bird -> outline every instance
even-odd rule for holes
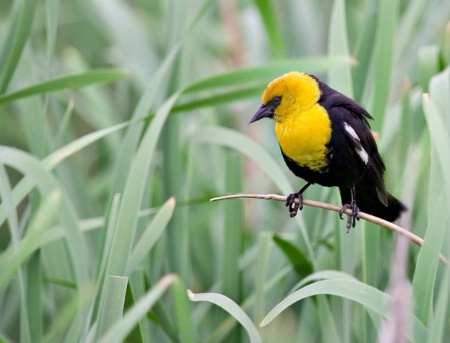
[[[387,191],[384,182],[385,165],[380,155],[368,121],[373,117],[355,101],[329,86],[313,75],[293,70],[275,79],[268,84],[262,96],[262,103],[250,120],[249,124],[265,118],[270,118],[276,123],[274,128],[284,162],[295,175],[305,180],[306,184],[298,191],[287,196],[286,203],[291,217],[295,217],[303,207],[303,194],[310,185],[317,184],[327,187],[339,187],[342,205],[339,214],[340,219],[349,208],[353,214],[347,216],[347,231],[356,224],[360,217],[360,211],[370,214],[391,222],[399,218],[402,212],[407,210],[404,204]]]

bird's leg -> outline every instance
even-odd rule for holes
[[[347,225],[346,223],[347,233],[348,233],[351,227],[355,228],[356,220],[360,220],[359,209],[356,203],[355,191],[355,187],[356,186],[352,185],[351,190],[351,204],[343,204],[343,205],[339,212],[339,217],[343,220],[342,216],[345,211],[345,210],[350,209],[352,210],[352,214],[347,216]]]
[[[298,192],[294,193],[288,195],[286,201],[286,206],[288,207],[290,215],[291,218],[296,216],[298,211],[303,209],[303,198],[302,194],[312,183],[309,182],[301,188]],[[295,199],[298,199],[298,202],[295,201]]]

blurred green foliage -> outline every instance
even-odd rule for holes
[[[450,169],[450,2],[443,0],[228,1],[192,0],[117,0],[103,1],[19,0],[0,3],[0,342],[274,342],[398,342],[398,336],[414,342],[447,342],[450,335],[450,272],[438,262],[439,251],[450,256]],[[392,233],[362,221],[348,235],[337,214],[307,207],[293,220],[280,202],[246,200],[210,203],[208,199],[219,194],[246,192],[288,194],[303,185],[285,168],[269,121],[248,128],[247,122],[258,106],[261,93],[268,81],[291,69],[313,73],[366,107],[375,118],[372,124],[387,167],[387,188],[406,203],[409,211],[400,223],[425,239],[422,249],[411,245],[406,253]],[[338,204],[336,190],[313,186],[305,197]]]

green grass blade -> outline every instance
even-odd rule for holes
[[[79,309],[83,307],[79,305],[81,304],[87,305],[88,303],[94,295],[94,291],[91,285],[83,288],[75,295],[69,299],[67,299],[62,305],[60,304],[58,312],[53,321],[49,323],[49,327],[46,332],[44,336],[43,342],[47,343],[60,342],[64,341],[68,333],[68,329],[71,324],[74,320]],[[80,332],[77,333],[79,336]]]
[[[59,147],[63,145],[63,140],[65,135],[67,135],[69,128],[70,120],[73,116],[74,105],[74,101],[69,101],[68,103],[65,111],[60,122],[57,132],[55,135],[54,142],[54,146]]]
[[[349,49],[345,5],[345,0],[336,0],[334,4],[331,17],[330,29],[328,43],[328,52],[330,56],[350,55]],[[350,65],[345,65],[339,68],[331,66],[328,72],[328,81],[330,85],[349,97],[353,97],[352,77],[351,72]]]
[[[405,12],[402,17],[399,23],[398,28],[398,36],[403,38],[396,41],[396,51],[398,56],[400,56],[404,53],[407,46],[414,38],[415,31],[417,30],[417,25],[421,18],[428,3],[428,0],[415,0],[410,2],[408,6],[405,8]]]
[[[27,293],[26,297],[27,303],[27,310],[29,321],[30,336],[32,337],[32,341],[41,342],[42,340],[44,316],[43,306],[44,302],[42,282],[43,268],[42,270],[41,253],[36,253],[32,258],[27,265]]]
[[[314,295],[325,294],[333,295],[345,298],[361,304],[368,310],[370,310],[379,315],[380,317],[385,315],[389,299],[386,294],[373,287],[364,284],[356,280],[334,279],[319,281],[313,284],[307,286],[291,294],[273,308],[262,321],[260,325],[264,327],[277,317],[280,313],[293,304],[303,299],[310,297]],[[427,337],[427,331],[423,324],[418,321],[416,317],[413,317],[414,330],[410,338],[413,342],[424,342]]]
[[[128,72],[122,70],[108,69],[99,69],[85,72],[73,75],[63,76],[43,82],[18,90],[1,95],[0,96],[0,104],[9,102],[26,97],[60,91],[70,89],[76,89],[85,87],[90,85],[113,82],[127,76]]]
[[[46,19],[47,33],[46,31],[47,37],[47,71],[48,75],[51,75],[52,70],[51,70],[54,58],[53,58],[57,42],[58,24],[60,5],[60,0],[47,0],[46,3]]]
[[[206,301],[214,304],[220,307],[226,311],[232,316],[243,326],[247,333],[249,337],[250,343],[262,343],[262,339],[259,332],[257,328],[248,316],[237,304],[227,297],[221,294],[215,293],[201,293],[195,294],[189,291],[189,300],[197,302],[202,301]]]
[[[98,318],[99,334],[102,335],[113,327],[122,319],[122,315],[124,308],[125,298],[128,281],[128,277],[113,276],[109,275],[106,280],[105,293],[103,306]],[[114,337],[113,336],[111,342],[120,342],[121,340]]]
[[[357,280],[356,278],[349,274],[344,272],[332,270],[322,270],[309,275],[293,287],[292,291],[294,291],[306,285],[315,281],[331,279],[333,279]]]
[[[250,87],[242,89],[229,91],[216,95],[204,96],[206,97],[182,103],[174,107],[173,111],[174,113],[178,112],[189,111],[205,107],[216,107],[223,104],[245,99],[261,94],[264,89],[264,86],[260,86]]]
[[[29,1],[24,0],[15,2],[14,11],[6,41],[1,50],[0,59],[0,94],[3,94],[7,89],[10,81],[20,60],[22,53],[31,33],[36,8],[38,1],[34,0]]]
[[[136,302],[136,299],[141,297],[145,292],[143,289],[143,275],[142,271],[137,272],[139,273],[134,273],[130,278],[126,292],[125,302],[124,307],[124,311],[128,310],[134,306]],[[141,319],[137,325],[131,330],[124,342],[145,342],[150,340],[149,332],[147,324],[145,319]]]
[[[259,11],[274,55],[277,58],[281,58],[285,56],[283,45],[283,36],[280,31],[280,27],[277,22],[277,19],[275,15],[277,12],[272,4],[271,0],[255,0],[255,3]]]
[[[257,245],[257,254],[255,279],[254,283],[255,287],[254,294],[255,292],[255,304],[254,313],[253,317],[255,321],[260,321],[265,311],[264,285],[266,282],[268,270],[269,259],[271,247],[271,235],[268,233],[262,233],[259,237]]]
[[[10,229],[11,238],[13,247],[17,252],[20,237],[18,221],[16,210],[12,203],[11,188],[5,167],[0,160],[0,197],[8,212],[8,222]],[[20,299],[20,335],[22,340],[27,343],[31,342],[30,319],[29,321],[28,303],[26,291],[27,291],[26,284],[26,277],[25,268],[18,269],[17,277]]]
[[[108,135],[118,131],[128,126],[129,123],[122,123],[109,128],[90,133],[71,142],[65,146],[52,153],[41,162],[44,168],[49,171],[53,169],[67,158],[78,152],[102,138]],[[17,206],[33,188],[36,184],[34,178],[26,178],[20,181],[13,191],[13,197],[14,205]],[[0,224],[4,221],[8,212],[4,209],[3,203],[0,208]]]
[[[144,325],[146,325],[145,321],[141,319],[137,325],[130,332],[124,342],[134,342],[138,343],[142,342],[142,343],[150,340],[150,337],[148,337],[144,340],[142,323]],[[133,307],[136,302],[132,287],[131,286],[131,277],[130,279],[125,296],[124,312],[125,311],[126,311]]]
[[[392,76],[395,48],[395,30],[398,18],[399,4],[399,0],[380,0],[375,41],[374,60],[374,90],[372,105],[369,111],[375,119],[383,118],[387,103]],[[381,127],[376,122],[373,127]],[[382,123],[379,119],[377,122]]]
[[[223,203],[225,216],[224,223],[224,241],[222,262],[221,269],[223,283],[222,286],[222,292],[235,301],[240,301],[241,291],[241,276],[239,272],[239,258],[241,250],[241,244],[243,229],[243,214],[242,203],[238,202]],[[241,157],[234,152],[232,152],[226,155],[225,186],[228,192],[237,193],[242,192],[241,176],[242,178]]]
[[[137,214],[140,207],[145,188],[144,186],[147,179],[151,161],[163,126],[178,96],[174,95],[166,101],[164,105],[158,111],[150,126],[145,133],[139,148],[134,159],[127,179],[117,220],[117,226],[113,240],[110,258],[108,263],[107,274],[114,275],[126,275],[128,261],[122,256],[129,256],[132,250],[132,244],[134,241],[137,219]]]
[[[100,257],[100,260],[97,272],[96,280],[98,287],[98,293],[101,290],[106,293],[106,282],[104,282],[106,273],[107,265],[109,258],[113,239],[116,226],[118,209],[120,204],[120,194],[116,194],[111,204],[111,208],[109,212],[109,217],[105,229],[106,232],[104,236],[104,248]],[[98,297],[93,300],[91,304],[91,308],[94,313],[94,317],[97,317],[97,312],[104,314],[105,301],[105,297]],[[95,335],[97,340],[100,335],[100,333],[96,326]],[[96,227],[102,227],[105,225],[104,220],[100,225]],[[55,237],[51,237],[54,239]]]
[[[443,123],[446,128],[450,128],[450,116],[446,115],[450,109],[450,97],[446,96],[450,93],[450,67],[447,67],[442,73],[438,74],[431,78],[429,88],[430,95],[435,103],[440,112]]]
[[[449,175],[450,169],[449,157],[445,147],[450,146],[450,137],[448,133],[450,130],[450,121],[447,114],[450,112],[450,102],[446,96],[445,98],[445,91],[450,89],[450,69],[447,69],[446,71],[432,79],[430,96],[424,95],[423,100],[423,108],[428,128],[430,132],[431,142],[436,154],[442,174],[443,175]],[[444,184],[447,197],[450,197],[450,183],[446,182]],[[439,99],[443,96],[444,94],[444,99]]]
[[[428,204],[428,221],[427,230],[424,237],[424,244],[420,250],[414,275],[413,282],[413,293],[416,299],[417,315],[424,323],[428,323],[433,304],[433,297],[436,281],[438,266],[438,257],[443,245],[450,220],[448,214],[447,205],[450,198],[450,184],[448,181],[443,183],[435,181],[445,179],[444,175],[449,175],[450,169],[450,163],[447,149],[445,144],[450,144],[450,139],[448,135],[448,131],[443,120],[443,116],[430,96],[424,96],[423,101],[424,111],[430,133],[431,145],[432,145],[431,154],[429,185],[428,189],[429,193],[429,198],[434,200]]]
[[[144,321],[147,327],[148,320],[157,322],[154,324],[157,325],[159,329],[161,329],[167,337],[169,337],[170,342],[178,343],[182,343],[178,336],[179,332],[177,326],[175,322],[174,313],[169,310],[165,303],[161,302],[157,302],[142,320]],[[146,283],[146,287],[148,288],[148,283]],[[144,294],[145,292],[141,293]]]
[[[119,322],[101,337],[98,343],[106,343],[117,340],[120,341],[126,338],[126,337],[132,330],[138,322],[162,296],[165,292],[173,283],[176,279],[176,276],[170,274],[165,276],[141,298],[136,303],[132,308],[127,311]]]
[[[139,266],[159,239],[163,233],[173,214],[175,207],[175,198],[170,198],[161,208],[156,215],[137,242],[129,258],[126,275],[131,275]]]
[[[448,327],[448,315],[450,299],[450,294],[448,290],[450,289],[450,272],[447,268],[444,272],[443,278],[440,283],[440,287],[436,302],[435,309],[433,316],[433,320],[429,326],[429,334],[427,343],[444,342],[448,337],[449,328]],[[447,325],[447,330],[445,329]]]
[[[54,221],[60,208],[61,195],[60,191],[55,190],[48,196],[42,204],[29,225],[27,233],[13,253],[8,256],[4,254],[0,255],[0,289],[5,286],[25,262],[27,257],[31,255],[37,248],[35,243],[39,242],[45,231]]]
[[[313,267],[307,257],[297,246],[293,244],[289,241],[282,238],[278,235],[274,235],[272,238],[274,242],[278,247],[282,251],[293,267],[297,274],[300,279],[306,277],[312,273]]]
[[[18,219],[15,206],[13,202],[12,197],[11,185],[4,164],[0,161],[0,197],[2,200],[2,204],[5,209],[5,213],[7,214],[7,219],[12,245],[16,250],[18,246],[20,241],[20,236]]]
[[[424,92],[428,92],[429,85],[431,77],[439,72],[439,54],[440,52],[438,46],[434,45],[431,46],[421,47],[418,52],[419,57],[420,77],[420,85]]]
[[[317,301],[318,303],[318,312],[321,314],[319,320],[320,326],[320,330],[323,336],[324,341],[329,342],[333,342],[340,343],[344,341],[339,332],[337,328],[336,322],[339,318],[333,315],[330,303],[327,298],[323,296],[319,296]]]
[[[354,55],[356,60],[356,64],[352,70],[353,80],[354,98],[357,102],[362,103],[362,98],[369,73],[370,64],[371,64],[373,48],[374,48],[373,44],[375,37],[376,30],[377,12],[376,7],[378,2],[372,1],[367,4],[363,19],[364,24],[361,33],[358,37],[358,40],[354,51]]]
[[[304,71],[310,73],[320,73],[332,68],[339,68],[345,65],[351,65],[352,59],[347,55],[339,55],[337,56],[323,56],[311,58],[307,58],[283,60],[267,64],[262,66],[250,67],[217,75],[198,81],[186,88],[184,92],[188,93],[206,91],[210,91],[218,88],[240,86],[251,83],[258,83],[265,85],[276,77],[293,70]]]
[[[17,149],[5,147],[0,147],[0,157],[4,163],[16,169],[31,179],[44,196],[48,196],[53,190],[57,189],[57,182],[53,176],[43,167],[37,159]],[[79,232],[73,210],[67,201],[63,196],[61,204],[62,206],[59,215],[61,221],[66,225],[62,225],[66,231],[69,250],[72,255],[76,277],[79,284],[84,284],[87,280],[87,275],[86,248],[84,239]]]
[[[58,218],[65,230],[67,247],[74,278],[76,284],[81,288],[88,282],[89,269],[89,265],[87,261],[87,249],[85,237],[81,233],[78,226],[78,222],[75,211],[70,201],[63,195],[61,203],[61,210],[58,214]],[[41,194],[45,197],[49,195],[53,190],[58,189],[58,184],[52,174],[45,170],[38,160],[31,156],[17,149],[4,147],[0,147],[0,158],[4,164],[8,165],[17,170],[34,181]],[[72,323],[72,330],[79,333],[81,329],[82,321],[84,321],[88,309],[85,305],[80,303],[78,310],[76,319]]]
[[[181,43],[170,52],[156,72],[154,77],[145,88],[144,92],[134,110],[132,116],[132,120],[138,121],[146,117],[150,111],[154,103],[161,91],[165,89],[166,79],[170,77],[171,69],[181,48]],[[142,134],[144,123],[142,123],[129,128],[126,132],[121,144],[117,159],[117,164],[114,173],[114,186],[111,190],[110,198],[112,202],[112,197],[117,193],[122,193],[132,161],[132,156],[134,156],[140,138]]]
[[[128,127],[130,125],[138,123],[136,122],[124,122],[107,128],[92,132],[86,135],[74,140],[66,145],[60,148],[47,156],[42,162],[45,168],[49,170],[52,170],[64,160],[92,144],[105,137],[121,130]]]
[[[179,336],[182,342],[197,342],[194,326],[193,325],[192,314],[185,287],[183,285],[180,279],[177,278],[173,283],[172,288],[172,294],[174,303],[175,311],[175,315],[177,326],[179,332]]]

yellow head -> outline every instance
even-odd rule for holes
[[[331,138],[331,122],[327,112],[318,102],[322,93],[317,79],[308,74],[296,72],[290,72],[271,82],[267,87],[262,98],[262,104],[250,121],[251,123],[266,117],[271,118],[275,121],[275,132],[283,154],[301,166],[314,171],[323,171],[327,166],[327,145]]]
[[[250,121],[251,123],[263,118],[267,117],[271,118],[277,122],[282,122],[292,115],[297,115],[316,104],[320,97],[321,93],[317,80],[311,76],[305,73],[295,72],[289,72],[269,83],[262,97],[262,104]]]

